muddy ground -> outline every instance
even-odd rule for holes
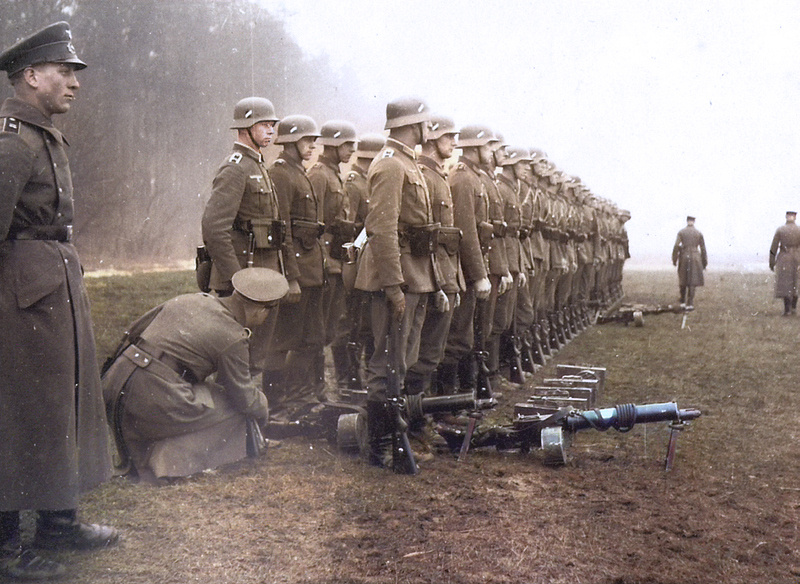
[[[514,403],[526,399],[532,385],[554,374],[556,362],[607,367],[607,380],[602,405],[672,401],[702,410],[703,415],[681,434],[673,470],[663,470],[668,432],[666,424],[638,425],[630,433],[584,431],[576,436],[566,467],[544,467],[540,450],[525,454],[485,449],[472,451],[464,463],[445,453],[422,465],[417,476],[396,475],[340,453],[326,440],[286,439],[264,457],[163,486],[137,484],[117,477],[87,497],[81,512],[86,519],[117,525],[125,536],[117,548],[94,553],[57,556],[69,564],[69,583],[286,583],[387,584],[391,583],[704,584],[800,584],[800,395],[800,316],[783,319],[779,302],[771,298],[771,274],[710,273],[685,324],[678,314],[645,315],[643,327],[608,324],[592,326],[558,353],[553,361],[522,388],[502,387],[501,407],[490,418],[507,424]],[[191,287],[191,273],[90,279],[99,343],[105,352],[144,304],[152,305]],[[676,301],[675,273],[627,270],[625,277],[626,302],[664,304]],[[125,282],[134,282],[135,292],[126,292]]]

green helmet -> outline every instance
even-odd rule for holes
[[[461,128],[457,145],[459,148],[472,147],[477,147],[485,145],[492,141],[496,140],[494,134],[491,129],[486,126],[480,125],[469,125]]]
[[[387,104],[386,111],[386,120],[385,129],[390,129],[399,127],[412,125],[430,120],[430,115],[427,104],[421,100],[416,98],[400,98]]]
[[[333,120],[325,122],[320,129],[320,138],[317,142],[324,146],[339,146],[348,142],[355,142],[357,135],[355,127],[350,122]]]
[[[249,97],[241,100],[235,105],[233,117],[234,123],[230,129],[244,129],[249,128],[257,123],[265,121],[277,122],[280,118],[277,118],[273,104],[268,99],[259,97]]]
[[[458,134],[458,130],[455,125],[454,121],[449,117],[438,115],[431,116],[430,125],[430,129],[428,135],[428,140],[434,141],[443,136],[449,134]]]
[[[305,137],[309,136],[318,138],[320,134],[315,122],[311,117],[304,115],[293,115],[283,118],[279,123],[277,129],[277,136],[274,142],[276,144],[294,143]]]
[[[377,134],[366,134],[359,137],[357,144],[356,157],[361,158],[374,158],[381,150],[385,146],[386,139],[383,135]]]

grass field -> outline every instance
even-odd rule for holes
[[[578,435],[565,468],[543,467],[540,453],[502,453],[491,449],[473,450],[465,463],[441,454],[412,478],[376,469],[340,454],[328,442],[289,438],[259,459],[158,488],[116,478],[87,497],[81,512],[87,520],[111,523],[123,529],[124,539],[117,548],[91,554],[62,555],[72,573],[64,582],[105,584],[198,583],[360,583],[735,584],[800,584],[800,382],[800,317],[782,318],[780,302],[773,299],[771,273],[710,272],[683,327],[681,314],[646,315],[642,328],[613,323],[588,328],[527,384],[553,375],[555,362],[604,366],[609,372],[603,404],[675,401],[682,407],[698,407],[704,414],[681,434],[674,470],[663,471],[667,432],[663,424],[637,426],[628,434],[586,431]],[[176,294],[194,291],[193,272],[88,278],[101,361],[112,349],[127,324],[147,309]],[[675,273],[626,270],[624,302],[675,303],[677,290]],[[505,386],[496,418],[509,417],[514,401],[523,401],[530,391]]]

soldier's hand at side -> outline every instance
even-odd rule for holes
[[[518,275],[517,284],[518,287],[523,288],[526,286],[527,282],[527,276],[524,272],[520,272]]]
[[[392,316],[395,320],[400,321],[402,320],[405,309],[405,297],[399,286],[390,286],[385,289],[386,296],[390,304]]]
[[[500,285],[498,291],[498,295],[504,294],[512,286],[514,281],[512,276],[510,274],[506,274],[501,278]]]
[[[460,306],[461,302],[461,293],[459,292],[455,294],[453,304],[453,310],[457,309]]]
[[[435,294],[434,299],[434,305],[436,310],[441,313],[448,312],[450,308],[449,304],[449,300],[446,293],[442,290],[438,290]]]
[[[482,300],[486,300],[489,296],[491,292],[491,283],[488,277],[484,277],[474,283],[474,288],[477,299]]]
[[[299,303],[301,296],[301,291],[300,286],[297,280],[289,280],[289,288],[288,292],[286,296],[286,301],[289,303]]]

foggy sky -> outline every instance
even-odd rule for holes
[[[274,14],[285,19],[289,31],[309,54],[326,56],[334,68],[353,75],[368,97],[376,125],[359,131],[380,131],[387,100],[404,95],[417,95],[426,99],[434,110],[453,117],[458,125],[484,122],[503,134],[510,144],[542,148],[561,169],[580,178],[596,193],[633,212],[628,226],[633,262],[668,263],[673,241],[687,214],[695,215],[708,247],[711,267],[733,260],[764,262],[775,229],[784,222],[785,210],[800,210],[800,180],[795,162],[800,118],[796,106],[800,92],[800,2],[684,1],[661,2],[624,0],[544,2],[508,0],[501,3],[439,0],[369,1],[257,0]]]

